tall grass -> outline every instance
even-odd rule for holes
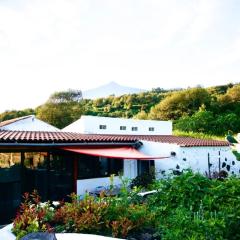
[[[221,136],[211,135],[203,133],[190,132],[186,132],[178,130],[174,130],[173,133],[176,136],[183,136],[196,138],[205,139],[221,140],[225,140],[225,136]]]

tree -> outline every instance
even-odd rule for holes
[[[214,129],[213,130],[214,121],[215,119],[213,114],[211,111],[207,111],[203,108],[200,108],[198,112],[197,112],[191,116],[187,116],[183,117],[176,121],[175,126],[175,128],[182,131],[191,132],[191,131],[195,132],[208,133],[212,133]]]
[[[240,126],[239,117],[234,113],[229,113],[227,114],[222,114],[217,116],[215,123],[216,125],[214,129],[215,133],[220,135],[227,134],[228,131],[230,130],[235,133],[239,132],[240,130]]]
[[[149,116],[150,119],[168,120],[171,119],[178,119],[183,116],[187,116],[191,115],[195,112],[198,111],[199,107],[203,104],[206,106],[209,106],[211,101],[211,97],[209,93],[205,89],[201,88],[191,88],[193,89],[188,89],[183,91],[175,92],[168,95],[158,104],[151,109]]]
[[[231,88],[229,88],[226,94],[226,95],[230,97],[231,101],[232,102],[236,102],[234,103],[239,102],[240,102],[240,85],[236,85]]]
[[[53,93],[50,97],[48,101],[48,102],[55,103],[67,103],[71,102],[78,103],[82,101],[82,91],[80,90],[74,90],[70,89],[67,91],[62,91]]]
[[[225,94],[221,95],[218,96],[217,101],[218,99],[218,104],[223,108],[231,108],[235,106],[235,105],[240,103],[240,85],[236,85],[231,88],[229,88]]]
[[[84,110],[84,108],[82,102],[81,91],[79,90],[70,90],[62,92],[57,92],[51,95],[48,101],[44,104],[36,109],[36,113],[38,118],[51,124],[61,129],[70,124],[76,120],[79,119],[82,114]]]
[[[143,110],[141,111],[132,118],[136,119],[139,119],[144,120],[148,119],[148,117],[147,113]]]

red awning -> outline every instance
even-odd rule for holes
[[[80,147],[62,147],[61,149],[68,151],[84,154],[96,156],[100,156],[110,158],[130,159],[145,160],[158,159],[169,158],[167,157],[153,156],[149,156],[144,154],[136,149],[132,147],[94,147],[96,148],[90,147],[84,147],[78,146]]]

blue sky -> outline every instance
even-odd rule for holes
[[[52,92],[71,88],[86,90],[113,81],[125,85],[149,89],[156,87],[166,88],[195,86],[200,84],[204,86],[217,85],[240,81],[240,0],[167,0],[24,0],[0,0],[0,77],[3,90],[0,95],[0,111],[30,107],[34,107],[44,102]]]

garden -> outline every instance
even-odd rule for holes
[[[156,193],[145,198],[141,197],[138,193],[142,190],[140,186],[134,186],[129,192],[125,181],[119,195],[114,197],[108,197],[102,192],[99,197],[95,197],[87,195],[81,200],[73,193],[69,202],[51,202],[41,203],[41,200],[36,191],[30,194],[25,192],[24,199],[13,223],[13,227],[12,231],[18,239],[32,232],[76,233],[84,233],[101,235],[134,240],[135,239],[162,239],[169,240],[178,239],[203,240],[240,239],[240,179],[236,177],[232,177],[224,179],[210,179],[202,175],[188,171],[176,177],[169,176],[164,179],[152,181],[147,187],[148,190],[157,190]]]

